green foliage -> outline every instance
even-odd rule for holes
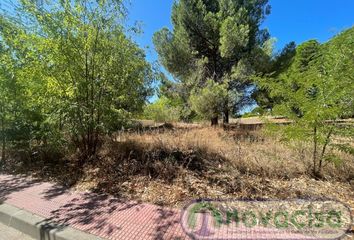
[[[207,86],[196,92],[192,93],[190,100],[192,109],[197,112],[200,117],[204,119],[209,119],[216,118],[222,113],[225,101],[227,100],[227,90],[225,85],[216,83],[213,80],[209,80],[206,85]]]
[[[286,128],[285,136],[292,140],[297,138],[303,140],[313,142],[313,171],[316,175],[320,174],[323,165],[323,161],[333,159],[338,163],[338,159],[329,154],[326,157],[327,148],[336,148],[343,151],[346,148],[340,143],[332,144],[333,136],[339,137],[348,131],[339,126],[334,121],[339,119],[349,117],[354,115],[353,101],[354,83],[353,79],[354,73],[354,27],[344,32],[330,41],[322,45],[315,41],[311,40],[302,44],[296,49],[296,53],[289,67],[278,73],[274,73],[260,79],[260,85],[269,92],[270,96],[274,98],[281,99],[275,105],[273,109],[274,113],[290,118],[295,123]]]
[[[296,45],[294,42],[290,42],[290,43],[286,45],[280,53],[274,56],[271,60],[264,63],[263,64],[264,67],[262,71],[264,75],[271,73],[273,78],[275,77],[284,71],[289,68],[293,61],[296,51]],[[261,86],[258,85],[254,92],[252,93],[252,97],[262,109],[272,110],[275,104],[281,102],[281,98],[278,96],[272,96],[271,98],[269,91]]]
[[[191,122],[195,117],[195,112],[191,109],[189,101],[188,102],[189,96],[189,92],[181,85],[174,82],[173,82],[165,77],[162,77],[161,80],[162,80],[160,85],[159,92],[159,96],[168,98],[173,104],[174,108],[178,106],[179,110],[179,118],[178,120],[185,122]]]
[[[259,107],[254,108],[251,112],[246,113],[241,116],[244,118],[258,116],[262,116],[266,114],[267,112],[266,110],[258,106]]]
[[[153,120],[157,122],[174,122],[180,120],[181,108],[178,103],[174,103],[169,99],[165,97],[162,97],[158,99],[158,100],[151,104],[145,106],[144,113],[143,115],[144,119]]]
[[[86,0],[74,1],[48,1],[41,7],[28,0],[22,0],[16,12],[4,12],[0,15],[1,35],[0,39],[2,67],[0,74],[1,95],[4,103],[1,116],[4,122],[2,132],[8,132],[6,139],[14,141],[18,138],[28,143],[35,139],[40,144],[51,142],[55,144],[62,139],[72,142],[81,151],[83,159],[95,155],[99,141],[101,135],[119,129],[133,114],[142,110],[147,98],[152,92],[150,86],[155,76],[150,64],[146,62],[144,53],[125,33],[122,23],[125,12],[121,0],[92,1],[88,4]],[[21,136],[16,137],[17,131]]]
[[[189,108],[190,97],[193,92],[197,92],[207,84],[208,79],[212,79],[216,83],[225,84],[228,94],[238,96],[238,102],[232,105],[225,101],[222,112],[224,117],[224,121],[228,122],[229,111],[237,112],[247,97],[246,90],[251,85],[250,76],[255,72],[260,70],[263,64],[259,62],[266,62],[270,57],[267,53],[272,42],[267,31],[258,28],[270,10],[267,0],[240,1],[232,0],[179,0],[173,5],[172,14],[173,32],[165,28],[156,33],[153,39],[155,47],[159,55],[159,59],[162,64],[177,80],[163,87],[176,92],[183,101],[185,106]],[[219,109],[211,109],[210,112],[219,112]]]

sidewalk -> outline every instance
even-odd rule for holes
[[[0,223],[0,240],[34,240],[36,240],[32,238],[15,229],[12,228]]]
[[[181,212],[178,210],[166,208],[155,205],[124,200],[115,198],[107,195],[87,192],[71,192],[66,188],[52,183],[42,182],[26,177],[0,174],[0,202],[22,209],[39,216],[42,220],[31,220],[37,225],[45,223],[54,224],[58,224],[69,227],[106,239],[135,239],[139,240],[152,239],[171,239],[175,240],[190,239],[183,231],[180,222]],[[269,239],[270,237],[274,239],[315,239],[311,236],[299,235],[276,229],[269,229],[264,233],[261,228],[245,229],[245,232],[233,232],[227,228],[221,228],[220,233],[214,233],[221,239]]]
[[[180,211],[161,207],[159,206],[131,201],[123,201],[106,195],[93,193],[81,193],[71,192],[65,188],[51,183],[42,183],[30,178],[25,177],[0,174],[0,199],[6,203],[28,211],[45,218],[48,221],[63,224],[100,237],[108,239],[189,239],[184,233],[180,225]]]

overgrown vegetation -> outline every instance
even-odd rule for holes
[[[352,125],[339,125],[335,123],[336,120],[346,118],[353,116],[354,110],[353,94],[354,90],[354,27],[344,32],[327,43],[320,45],[317,41],[311,40],[298,46],[295,54],[290,65],[284,71],[267,75],[259,81],[260,85],[269,92],[271,98],[276,99],[274,102],[273,113],[287,117],[294,122],[287,128],[285,133],[290,140],[311,141],[313,146],[313,174],[316,176],[321,176],[322,168],[326,161],[340,161],[337,155],[327,154],[328,148],[335,148],[350,153],[354,153],[354,148],[346,142],[338,141],[332,141],[336,138],[348,139],[349,141],[353,141],[354,129]]]
[[[153,103],[146,106],[145,106],[142,118],[145,119],[153,120],[157,122],[176,122],[180,120],[181,108],[179,104],[163,96],[157,100]]]
[[[226,131],[216,128],[178,124],[172,129],[164,129],[154,130],[138,133],[120,133],[107,140],[99,152],[100,158],[105,160],[92,162],[79,171],[67,160],[45,162],[37,160],[27,164],[10,162],[9,167],[19,173],[26,173],[31,172],[34,176],[59,182],[73,187],[80,190],[90,190],[110,193],[118,196],[170,206],[181,206],[184,202],[199,198],[268,198],[272,199],[299,198],[317,198],[332,197],[353,205],[354,193],[351,187],[354,180],[354,162],[349,154],[332,149],[330,151],[340,155],[343,160],[342,164],[329,163],[324,166],[323,172],[326,177],[320,181],[312,179],[312,146],[306,143],[296,142],[289,144],[280,143],[281,136],[270,137],[258,131],[252,131],[238,130]]]
[[[4,156],[6,146],[33,152],[33,147],[43,146],[42,149],[63,148],[58,151],[74,146],[78,151],[81,164],[95,156],[102,136],[120,129],[134,113],[140,112],[147,98],[151,93],[151,81],[155,78],[150,64],[146,62],[144,53],[126,34],[122,22],[126,13],[120,0],[90,2],[84,1],[50,1],[40,6],[29,0],[22,0],[19,5],[14,5],[14,11],[3,12],[0,16],[1,28],[0,47],[2,64],[0,71],[1,120],[2,152]]]
[[[313,39],[298,46],[291,42],[278,54],[273,53],[273,41],[268,32],[259,27],[270,12],[268,0],[180,0],[175,2],[172,12],[173,30],[163,29],[155,34],[153,39],[161,63],[173,76],[173,81],[159,72],[145,59],[144,51],[132,40],[130,33],[136,33],[137,29],[127,27],[125,23],[127,12],[123,2],[119,0],[77,0],[45,1],[42,6],[29,0],[20,0],[12,4],[13,10],[0,10],[0,128],[2,169],[9,172],[31,174],[44,179],[54,180],[77,189],[89,189],[167,205],[179,205],[184,201],[199,197],[215,198],[219,197],[256,198],[333,197],[354,205],[354,130],[352,118],[354,114],[354,27],[345,31],[323,45]],[[256,102],[259,106],[248,116],[259,116],[253,124],[240,124],[243,119],[230,122],[229,116],[235,116],[245,106]],[[261,130],[262,121],[266,122],[274,116],[281,116],[286,119]],[[154,93],[153,80],[159,80],[158,100],[148,104],[148,99]],[[214,128],[191,122],[201,119],[210,121]],[[223,118],[223,128],[218,127],[219,118]],[[153,124],[135,119],[153,120]]]

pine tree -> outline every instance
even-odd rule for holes
[[[258,63],[265,54],[264,50],[269,44],[269,32],[260,29],[260,25],[271,10],[266,0],[249,0],[245,1],[233,0],[179,0],[173,5],[172,14],[173,32],[165,28],[154,34],[154,42],[161,63],[175,78],[177,82],[168,84],[179,86],[174,88],[179,90],[179,93],[187,103],[193,89],[205,88],[209,78],[218,84],[225,84],[229,93],[245,96],[245,91],[250,86],[249,76],[259,69]],[[226,97],[222,110],[224,123],[228,123],[230,109],[235,113],[239,104],[231,105]],[[218,123],[218,115],[211,119],[212,124]]]

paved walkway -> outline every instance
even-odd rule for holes
[[[28,178],[18,176],[4,175],[0,174],[0,198],[7,203],[26,210],[45,218],[49,221],[64,224],[85,232],[108,239],[188,239],[181,227],[180,222],[180,211],[161,207],[154,205],[129,201],[123,201],[109,196],[92,193],[80,193],[72,192],[61,186],[50,183],[44,183]]]
[[[36,240],[32,238],[15,229],[12,228],[0,223],[0,240]]]
[[[171,209],[149,204],[123,200],[112,197],[107,195],[87,192],[86,193],[72,192],[66,188],[52,183],[42,182],[26,177],[7,175],[0,174],[0,201],[28,211],[40,216],[46,218],[46,222],[60,223],[97,236],[108,239],[157,239],[189,239],[182,229],[180,222],[181,214],[179,210]],[[293,239],[314,239],[313,237],[296,234],[291,234],[275,229],[271,233],[268,228],[265,234],[261,229],[247,229],[243,232],[231,232],[226,228],[221,231],[220,239],[289,239],[291,235]],[[203,236],[207,233],[204,228],[200,228]],[[214,239],[212,234],[210,238],[206,237],[205,239]]]

